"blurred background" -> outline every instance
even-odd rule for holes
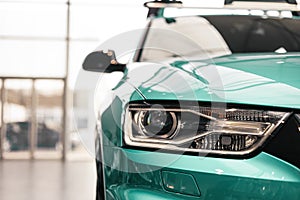
[[[74,135],[75,128],[69,118],[74,94],[80,102],[80,95],[72,93],[78,72],[86,55],[108,39],[123,32],[144,27],[146,18],[147,9],[143,7],[143,1],[130,1],[112,0],[108,1],[98,0],[12,0],[6,1],[0,0],[0,76],[1,98],[1,158],[7,159],[14,158],[35,158],[50,157],[66,159],[71,154],[76,152],[79,140]],[[88,119],[83,117],[75,122],[80,130],[86,128]]]
[[[143,7],[143,1],[125,0],[68,0],[0,0],[0,121],[1,129],[0,142],[0,199],[10,200],[15,199],[93,199],[95,171],[94,173],[93,158],[85,149],[78,134],[78,129],[83,130],[87,129],[88,121],[88,115],[81,109],[82,115],[74,121],[71,115],[72,105],[80,102],[84,92],[78,94],[74,93],[74,87],[79,70],[85,56],[106,40],[123,32],[144,27],[147,13],[147,9]],[[28,184],[32,186],[31,193],[25,192],[22,197],[15,193],[11,188],[24,189]],[[47,182],[50,178],[55,187],[36,183],[42,180]],[[49,192],[49,196],[36,193],[36,186],[40,191]],[[86,188],[83,192],[75,187]],[[77,176],[79,183],[74,185]],[[39,176],[34,175],[39,172]],[[70,184],[66,184],[71,179]]]

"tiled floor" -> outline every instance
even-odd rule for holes
[[[96,175],[94,162],[89,160],[83,161],[72,161],[62,162],[58,160],[38,160],[34,161],[26,160],[5,160],[0,162],[0,200],[94,200],[95,192],[95,179]]]

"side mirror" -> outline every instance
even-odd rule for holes
[[[108,50],[107,54],[102,51],[99,51],[93,52],[87,55],[82,65],[84,70],[96,72],[110,73],[115,71],[119,71],[124,72],[126,68],[126,66],[127,65],[118,63],[115,56],[115,52],[112,50]]]

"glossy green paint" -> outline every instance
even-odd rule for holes
[[[260,105],[293,108],[300,109],[300,53],[296,54],[261,54],[231,55],[222,57],[207,61],[177,61],[170,63],[170,67],[154,65],[149,64],[147,74],[141,72],[145,69],[134,68],[128,75],[129,80],[139,91],[146,99],[172,100],[176,99],[181,100],[204,101],[234,103]],[[144,81],[139,81],[141,74],[143,74]]]
[[[217,58],[208,62],[200,61],[177,61],[165,66],[149,63],[142,66],[133,64],[128,69],[123,78],[123,83],[114,88],[116,95],[110,106],[102,113],[103,141],[104,168],[107,193],[115,199],[124,200],[151,200],[175,200],[184,199],[189,200],[250,199],[296,199],[300,199],[300,170],[291,165],[264,152],[250,159],[229,159],[193,156],[125,149],[123,148],[122,129],[126,104],[131,101],[147,99],[148,100],[181,100],[225,102],[283,107],[300,109],[300,55],[286,54],[282,55],[272,54],[250,54],[246,55],[233,55]],[[175,186],[179,188],[198,188],[200,196],[187,194],[181,191],[172,191],[165,189],[169,181],[163,177],[163,172],[184,174],[183,177],[193,177],[195,181],[182,181],[179,175],[177,180],[187,184]],[[146,74],[144,68],[148,67]]]
[[[110,148],[111,156],[109,157],[119,161],[118,165],[106,168],[108,184],[108,191],[115,196],[116,199],[151,199],[189,199],[193,200],[200,199],[207,199],[211,200],[224,199],[265,199],[269,200],[274,199],[300,199],[300,170],[285,162],[263,152],[257,156],[250,159],[241,160],[237,159],[229,159],[202,157],[194,156],[132,150],[117,148]],[[187,175],[185,176],[176,176],[178,182],[182,188],[199,188],[200,197],[197,195],[185,195],[179,192],[167,190],[164,185],[173,185],[174,181],[163,180],[163,172],[167,172]],[[186,176],[194,178],[195,182],[191,181],[186,181]]]
[[[174,194],[168,193],[164,191],[156,190],[149,188],[132,187],[125,185],[121,185],[123,186],[116,187],[116,194],[115,198],[117,199],[128,200],[183,200],[183,199],[188,200],[192,200],[201,199],[199,198],[191,197],[178,194]]]
[[[255,178],[265,180],[285,182],[291,182],[300,183],[300,170],[289,164],[266,153],[262,153],[250,159],[233,159],[219,158],[195,156],[154,152],[148,152],[136,150],[123,150],[127,158],[132,161],[137,163],[141,163],[145,165],[150,165],[162,168],[166,167],[170,169],[177,170],[188,171],[192,173],[197,172],[214,175],[231,176],[236,176],[246,178]]]
[[[123,78],[117,86],[113,89],[114,95],[115,93],[113,100],[108,98],[108,102],[110,100],[109,105],[105,110],[101,112],[100,120],[101,124],[103,136],[102,134],[102,141],[103,145],[108,146],[122,146],[122,130],[123,126],[122,122],[124,121],[124,116],[126,104],[131,101],[144,100],[144,98],[138,93],[136,89],[126,82]]]

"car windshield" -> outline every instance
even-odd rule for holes
[[[140,60],[145,61],[167,60],[175,57],[179,57],[199,59],[211,58],[236,53],[268,52],[277,53],[296,52],[300,52],[300,19],[288,18],[244,15],[214,15],[212,16],[198,16],[170,18],[157,18],[152,20],[143,48]]]

